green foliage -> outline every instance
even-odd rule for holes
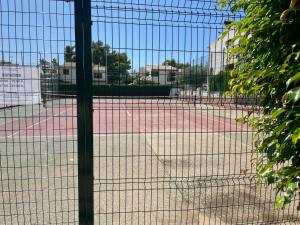
[[[74,62],[76,61],[75,50],[75,46],[67,46],[69,45],[65,46],[64,53],[64,58],[65,62]]]
[[[135,81],[134,79],[134,84],[137,85],[159,85],[159,83],[157,83],[151,80],[137,79]]]
[[[47,68],[48,68],[50,63],[46,60],[44,59],[40,59],[40,66],[43,73],[46,73]]]
[[[107,56],[110,52],[110,46],[108,45],[104,45],[104,43],[103,42],[99,40],[91,43],[92,55],[92,59],[93,63],[99,65],[97,64],[104,65],[106,64],[106,54]]]
[[[135,77],[131,75],[127,75],[125,76],[124,76],[120,79],[122,79],[121,82],[123,84],[132,84],[134,82],[135,78]]]
[[[228,85],[230,77],[230,75],[229,71],[221,71],[216,75],[210,76],[209,79],[209,90],[212,91],[218,91],[222,93],[229,90],[229,86]]]
[[[124,77],[128,76],[128,71],[131,67],[131,63],[129,59],[128,58],[126,53],[118,53],[114,51],[113,51],[106,55],[107,59],[107,60],[104,65],[108,66],[107,67],[107,77],[108,83],[117,83],[121,81]]]
[[[235,21],[227,26],[236,29],[235,36],[230,42],[238,41],[239,44],[231,47],[228,50],[231,57],[239,56],[231,75],[232,78],[230,82],[231,94],[236,95],[258,96],[260,99],[260,103],[262,114],[254,118],[251,123],[257,131],[255,143],[256,149],[255,149],[259,156],[257,160],[257,170],[258,178],[264,180],[269,184],[273,184],[279,193],[276,202],[276,207],[280,208],[289,203],[299,190],[300,168],[300,140],[299,136],[300,118],[300,33],[300,3],[295,0],[290,1],[276,0],[220,0],[219,5],[226,7],[229,5],[232,11],[245,13],[245,17],[239,21]]]
[[[178,81],[177,79],[178,84],[183,84],[183,85],[187,84],[193,87],[198,87],[207,82],[208,71],[208,67],[206,64],[205,66],[201,65],[194,65],[181,70],[181,74],[182,75],[178,76]]]
[[[54,58],[50,61],[52,62],[48,62],[48,61],[44,59],[40,59],[40,65],[41,71],[45,74],[57,74],[58,70],[58,63],[56,59]]]
[[[192,65],[188,63],[182,63],[178,62],[177,63],[175,59],[171,59],[169,60],[165,60],[162,65],[166,65],[174,67],[180,70],[180,74],[175,82],[178,85],[189,85],[193,87],[198,87],[207,82],[208,69],[208,65],[202,66],[204,65]]]
[[[114,84],[112,85],[104,84],[102,85],[93,85],[93,96],[169,96],[170,92],[171,86],[167,85],[148,85],[150,84],[144,85],[126,85],[122,84],[118,85]],[[58,94],[62,94],[63,95],[65,94],[72,95],[76,94],[76,85],[74,84],[67,83],[63,82],[60,82],[59,87]]]
[[[107,77],[108,83],[118,83],[125,80],[128,75],[128,71],[131,67],[131,63],[126,53],[120,53],[115,51],[111,49],[109,45],[104,45],[103,41],[96,41],[91,43],[92,58],[93,64],[95,64],[107,67]],[[75,46],[65,46],[64,57],[66,62],[75,62],[76,58],[75,51]]]
[[[176,62],[176,60],[175,59],[171,59],[169,60],[165,60],[162,65],[166,65],[174,67],[180,69],[187,68],[191,66],[189,63],[184,63]]]

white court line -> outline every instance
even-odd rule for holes
[[[16,122],[16,123],[21,119],[19,118],[17,119],[7,119],[3,122],[5,123],[1,123],[0,126],[5,125],[7,123],[12,123]],[[36,113],[34,113],[30,115],[28,115],[28,118],[40,115],[40,114],[44,112],[40,111],[40,110]],[[46,114],[49,109],[48,108],[44,111]],[[23,117],[25,118],[20,118],[23,119],[27,119],[27,116]],[[26,109],[25,110],[26,112]]]
[[[67,113],[66,112],[70,109],[66,110],[62,112],[57,113],[52,116],[47,118],[48,119],[44,119],[35,123],[31,125],[26,127],[26,130],[35,126],[36,125],[40,124],[49,120],[55,117],[55,116],[59,116],[61,114]],[[19,130],[15,132],[10,135],[7,136],[7,138],[13,137],[15,135],[21,132],[23,130]]]
[[[127,114],[130,118],[131,117],[131,113],[126,109],[125,104],[124,102],[123,105],[124,111],[125,109]]]

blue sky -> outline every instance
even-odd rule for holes
[[[97,0],[92,0],[92,40],[101,40],[111,46],[114,50],[127,53],[132,63],[132,68],[136,69],[147,64],[160,64],[166,59],[173,58],[183,63],[200,63],[207,60],[209,43],[213,42],[224,29],[223,21],[235,19],[232,14],[227,11],[215,11],[215,0],[210,1],[204,0]],[[40,57],[48,59],[57,58],[62,64],[64,45],[75,45],[74,24],[74,3],[55,0],[0,0],[0,18],[1,28],[0,33],[1,47],[1,59],[9,60],[21,64],[36,64]]]

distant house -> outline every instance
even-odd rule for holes
[[[146,65],[148,66],[142,67],[140,68],[139,72],[139,76],[141,80],[146,80],[151,81],[155,83],[162,84],[171,84],[176,81],[176,77],[178,76],[180,71],[175,67],[170,66],[166,65]]]
[[[12,65],[16,65],[17,64],[12,64],[11,62],[3,60],[0,60],[0,66]]]
[[[60,80],[67,82],[69,82],[75,84],[76,82],[76,63],[74,62],[65,62],[64,64],[59,66],[59,72]],[[98,84],[101,83],[106,83],[107,79],[106,67],[105,66],[95,65],[95,63],[92,67],[92,76],[93,82]]]
[[[230,42],[235,35],[235,31],[233,27],[232,29],[230,29],[228,33],[223,39],[221,38],[222,34],[220,34],[216,41],[210,44],[209,49],[209,75],[215,75],[219,73],[220,71],[233,69],[234,63],[236,62],[236,58],[231,59],[230,60],[228,56],[227,49],[231,46],[232,46],[236,45],[238,41],[236,41],[232,44],[230,46]],[[228,20],[225,24],[229,22]]]

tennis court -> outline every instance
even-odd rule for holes
[[[269,224],[298,220],[298,214],[293,207],[279,211],[274,208],[274,192],[264,187],[257,187],[251,177],[255,171],[251,164],[252,132],[248,124],[237,123],[235,119],[248,112],[232,105],[206,104],[195,104],[185,100],[166,98],[103,98],[93,99],[94,133],[94,180],[95,202],[95,222],[107,224],[180,224],[186,221],[190,224],[232,224],[255,223]],[[6,220],[5,224],[25,223],[30,224],[61,224],[78,221],[77,172],[77,138],[76,101],[74,97],[47,100],[45,107],[39,105],[11,107],[1,110],[1,124],[0,128],[2,197],[0,210],[1,220]]]
[[[154,99],[132,98],[127,99],[107,98],[103,99],[95,98],[93,102],[94,132],[96,134],[144,133],[153,132],[163,133],[168,132],[231,132],[246,131],[250,129],[247,126],[236,122],[237,112],[241,117],[241,112],[236,110],[227,110],[217,104],[208,106],[192,103],[188,103],[184,100],[172,99],[168,98],[162,99]],[[14,107],[6,109],[2,109],[2,121],[5,115],[5,122],[0,125],[0,137],[25,136],[29,137],[37,134],[43,136],[55,136],[60,135],[64,136],[75,135],[77,129],[76,116],[77,114],[75,98],[61,98],[56,100],[48,101],[45,107],[40,106],[24,107]]]

